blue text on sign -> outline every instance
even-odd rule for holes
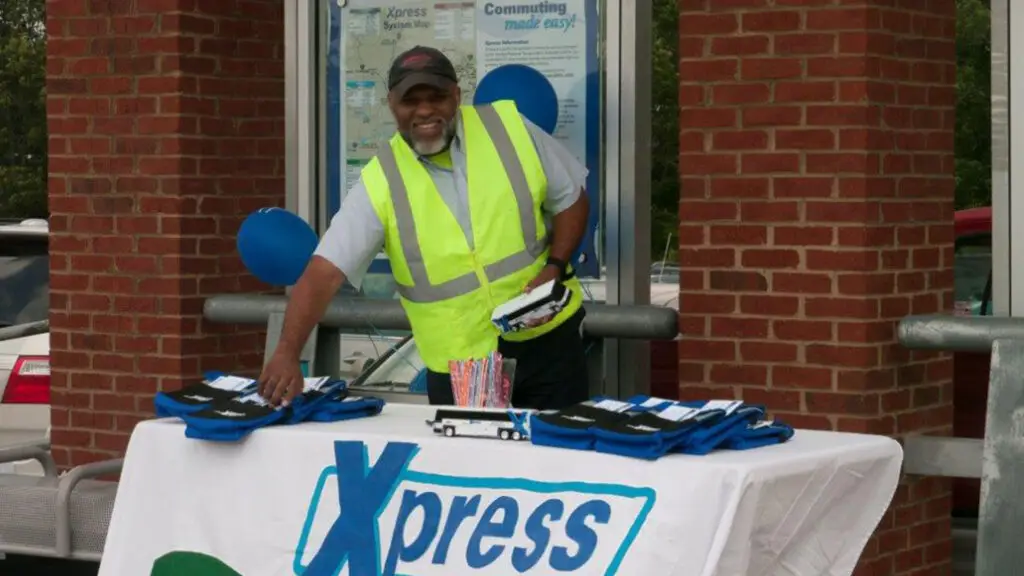
[[[582,570],[588,573],[615,574],[655,502],[655,492],[649,488],[578,482],[545,482],[516,478],[489,478],[440,475],[408,469],[419,448],[416,444],[389,442],[372,467],[363,442],[335,442],[335,465],[323,469],[314,492],[294,560],[294,572],[306,576],[336,576],[346,567],[348,576],[394,576],[450,573],[511,574],[536,569],[546,573],[566,573]],[[319,509],[335,509],[332,502],[322,500],[332,478],[337,482],[337,515],[309,563],[304,565],[314,521],[321,522],[332,517],[316,519]],[[384,534],[380,534],[382,519],[391,520]]]

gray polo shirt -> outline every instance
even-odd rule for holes
[[[383,225],[372,205],[362,178],[350,188],[314,253],[324,258],[339,268],[354,287],[359,288],[372,261],[383,249],[385,234]],[[588,170],[558,141],[528,120],[524,118],[546,175],[548,190],[543,209],[545,222],[550,233],[552,216],[572,206],[585,186]],[[446,168],[423,157],[419,158],[430,175],[439,193],[460,224],[471,247],[473,246],[471,222],[469,217],[464,136],[460,125],[450,148],[452,169]]]

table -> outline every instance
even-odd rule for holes
[[[674,455],[652,462],[595,453],[535,446],[527,442],[435,436],[424,421],[434,413],[429,407],[391,404],[377,417],[337,423],[310,423],[261,429],[237,445],[185,439],[181,422],[168,418],[140,423],[131,437],[100,571],[101,576],[351,575],[428,576],[543,574],[697,576],[850,575],[869,537],[886,510],[897,485],[902,459],[900,444],[886,437],[800,430],[788,444],[741,452],[717,452],[705,457]]]

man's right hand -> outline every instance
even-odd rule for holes
[[[302,390],[304,381],[298,356],[278,348],[264,367],[258,381],[258,390],[261,396],[274,406],[283,405],[287,406]]]

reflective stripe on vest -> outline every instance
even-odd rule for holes
[[[378,153],[377,158],[389,187],[402,249],[413,282],[412,286],[397,285],[399,295],[412,302],[426,303],[439,301],[467,294],[482,287],[474,271],[437,285],[430,284],[420,246],[417,241],[418,236],[407,189],[401,175],[393,149],[385,145]],[[547,235],[538,238],[534,202],[524,169],[507,130],[494,106],[487,105],[475,107],[485,129],[495,148],[507,174],[517,202],[519,217],[526,249],[484,267],[485,276],[492,282],[532,265],[543,253],[547,246]]]

